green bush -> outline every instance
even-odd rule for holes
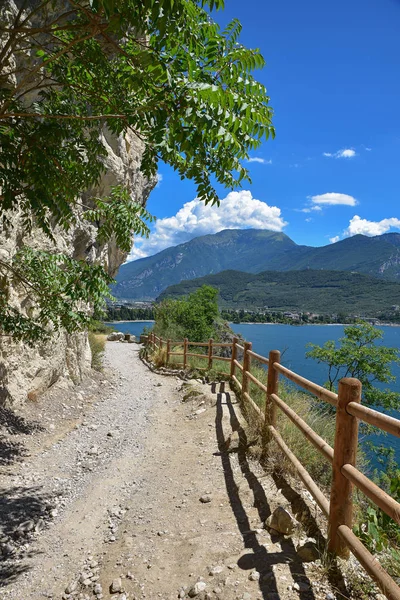
[[[218,308],[217,301],[218,291],[210,286],[203,286],[195,292],[191,294],[186,298],[178,300],[163,300],[155,309],[155,320],[154,333],[159,336],[165,339],[169,338],[175,341],[180,341],[186,337],[191,341],[196,342],[205,342],[213,335],[214,329],[214,323],[218,316]]]

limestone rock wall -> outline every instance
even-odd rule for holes
[[[64,332],[54,336],[50,342],[31,349],[24,344],[13,342],[10,338],[0,337],[0,403],[21,402],[28,398],[34,400],[50,386],[61,379],[69,386],[79,382],[90,373],[91,355],[86,333],[70,335]],[[126,257],[113,242],[100,246],[96,241],[96,227],[79,217],[75,227],[67,232],[56,230],[56,248],[41,231],[34,231],[29,238],[24,238],[17,215],[13,220],[13,228],[6,231],[0,228],[0,259],[9,260],[23,244],[28,244],[36,249],[56,250],[76,258],[102,262],[110,274],[114,275]],[[157,182],[145,180],[140,171],[140,163],[144,145],[133,134],[114,139],[106,132],[102,132],[102,138],[107,151],[106,165],[107,169],[95,193],[104,196],[108,194],[110,186],[123,183],[128,186],[136,201],[144,205],[151,190]],[[23,307],[26,300],[26,291],[23,287],[7,284],[7,292],[13,305],[19,308]]]

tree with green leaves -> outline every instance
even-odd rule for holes
[[[379,388],[375,385],[389,383],[395,380],[392,370],[393,364],[400,364],[400,354],[398,348],[387,347],[378,343],[383,337],[383,330],[363,321],[359,321],[344,328],[344,336],[339,341],[338,347],[334,340],[329,340],[322,347],[312,343],[308,344],[311,349],[306,356],[328,366],[328,378],[327,387],[331,390],[336,390],[339,379],[346,377],[355,377],[361,381],[363,388],[363,400],[366,405],[382,407],[388,409],[399,408],[400,394],[387,389]]]
[[[193,342],[206,342],[213,334],[215,330],[215,324],[219,314],[217,301],[218,291],[211,286],[203,285],[197,290],[186,297],[178,300],[166,299],[156,306],[154,310],[155,314],[155,321],[154,332],[159,336],[165,338],[169,338],[175,341],[181,341],[186,337]]]
[[[117,136],[131,134],[143,145],[142,172],[147,179],[154,177],[160,160],[172,166],[181,177],[195,181],[199,201],[219,203],[213,180],[232,190],[251,178],[243,163],[264,139],[274,135],[271,110],[265,87],[254,79],[252,71],[265,65],[259,50],[249,50],[239,43],[240,23],[235,19],[222,32],[210,15],[211,10],[224,8],[222,0],[39,0],[16,0],[0,10],[0,221],[3,235],[8,235],[16,214],[25,234],[38,227],[52,241],[58,228],[69,231],[79,219],[88,220],[98,228],[98,244],[114,239],[123,252],[129,252],[133,235],[148,235],[151,217],[127,187],[118,186],[104,199],[91,192],[104,172],[105,149],[100,135],[104,129]],[[21,242],[18,253],[0,261],[0,332],[32,344],[61,327],[70,332],[85,326],[88,319],[86,304],[99,305],[106,294],[111,278],[101,265],[76,260],[53,251],[39,252]],[[9,281],[19,282],[29,299],[29,310],[16,309],[8,297]]]

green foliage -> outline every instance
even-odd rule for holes
[[[116,187],[106,199],[92,198],[89,190],[95,186],[105,169],[105,150],[99,134],[105,126],[114,135],[131,133],[143,143],[144,151],[141,170],[145,177],[154,177],[159,159],[172,166],[183,177],[195,181],[199,200],[219,204],[213,181],[232,190],[250,177],[243,163],[264,139],[274,135],[272,113],[265,87],[252,78],[252,70],[264,67],[264,60],[258,50],[249,50],[238,42],[241,24],[234,19],[222,32],[208,12],[223,7],[223,0],[90,0],[53,0],[24,5],[11,22],[1,18],[0,83],[0,217],[4,228],[11,227],[13,213],[17,213],[26,232],[36,225],[52,240],[56,224],[66,230],[73,226],[79,212],[98,226],[98,242],[103,243],[114,237],[122,250],[129,250],[133,234],[148,235],[146,222],[151,216],[131,198],[130,190]],[[1,333],[36,342],[52,327],[66,326],[71,330],[86,322],[81,312],[70,308],[81,287],[77,280],[77,293],[70,287],[56,308],[41,304],[46,295],[37,293],[34,299],[39,312],[33,317],[7,303],[7,286],[3,285]],[[91,279],[95,300],[107,277],[94,264],[91,278],[84,274],[87,288]],[[38,290],[42,282],[35,272],[28,280],[21,265],[20,278]],[[23,64],[14,71],[14,56],[23,57],[29,48],[29,70]],[[71,269],[70,285],[81,264],[66,261],[63,257],[64,269]],[[15,266],[2,263],[3,277],[12,270],[16,278],[18,274]],[[57,293],[66,283],[55,283],[53,289],[46,280],[46,291]],[[85,204],[79,201],[85,191]]]
[[[89,331],[94,333],[101,334],[105,334],[107,335],[115,331],[115,328],[100,321],[96,320],[92,318],[90,322],[88,327]]]
[[[21,295],[25,294],[23,305],[24,314],[9,304],[6,294],[0,294],[0,320],[2,334],[11,336],[17,340],[23,340],[32,345],[38,341],[49,337],[52,333],[63,330],[72,333],[86,327],[91,320],[86,307],[91,302],[95,307],[103,302],[104,297],[110,297],[109,285],[113,278],[108,276],[100,265],[90,265],[84,261],[78,261],[62,254],[52,254],[25,247],[17,253],[11,263],[0,262],[0,274],[3,268],[8,275],[7,283],[12,283],[21,290]]]
[[[339,346],[332,340],[326,342],[322,347],[314,344],[307,344],[312,349],[307,352],[307,357],[312,358],[320,363],[325,363],[328,367],[328,388],[333,390],[341,377],[354,377],[359,379],[363,386],[363,397],[366,405],[388,408],[398,408],[400,394],[389,390],[382,390],[375,387],[375,383],[387,383],[396,380],[391,371],[393,363],[400,364],[399,349],[382,346],[376,343],[383,337],[383,331],[368,323],[360,321],[353,325],[347,326],[344,330],[345,336],[339,340]]]
[[[357,524],[354,528],[354,532],[372,553],[378,553],[382,555],[381,561],[384,566],[392,577],[400,577],[400,526],[395,523],[385,512],[365,499],[363,503],[362,510]],[[400,502],[400,469],[390,480],[388,492],[397,502]]]
[[[209,286],[202,286],[201,288],[186,298],[181,300],[168,300],[164,301],[155,307],[155,323],[154,332],[165,339],[169,338],[173,340],[181,340],[186,337],[191,341],[196,342],[205,342],[212,336],[214,329],[214,323],[218,316],[218,310],[217,299],[218,291]]]

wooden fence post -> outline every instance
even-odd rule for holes
[[[167,342],[167,346],[166,363],[166,367],[169,363],[170,353],[171,343],[171,339],[168,339]]]
[[[252,349],[252,342],[245,342],[244,345],[243,366],[242,381],[242,401],[245,405],[245,394],[249,392],[249,379],[246,373],[246,371],[250,372],[251,364],[251,358],[247,351]]]
[[[184,338],[183,353],[183,368],[185,369],[187,365],[187,352],[188,342],[188,338]]]
[[[235,362],[234,362],[237,358],[237,349],[236,345],[238,342],[238,338],[234,336],[232,343],[231,363],[230,371],[230,375],[231,377],[235,376],[236,368]]]
[[[211,338],[209,339],[208,350],[208,369],[211,370],[212,368],[213,361],[212,357],[213,351],[213,339]]]
[[[267,389],[265,407],[265,424],[267,428],[270,425],[276,428],[276,406],[274,402],[271,398],[271,394],[278,394],[279,380],[279,373],[274,368],[274,363],[280,363],[280,351],[276,350],[273,350],[269,353],[268,370]]]
[[[346,408],[349,402],[361,402],[362,383],[357,379],[353,378],[344,378],[339,381],[338,400],[336,416],[336,426],[332,472],[332,480],[330,500],[330,508],[328,534],[328,550],[344,558],[349,558],[349,549],[338,535],[338,527],[345,525],[352,530],[353,504],[353,485],[341,472],[342,467],[347,464],[355,466],[358,442],[358,420],[347,412]]]

